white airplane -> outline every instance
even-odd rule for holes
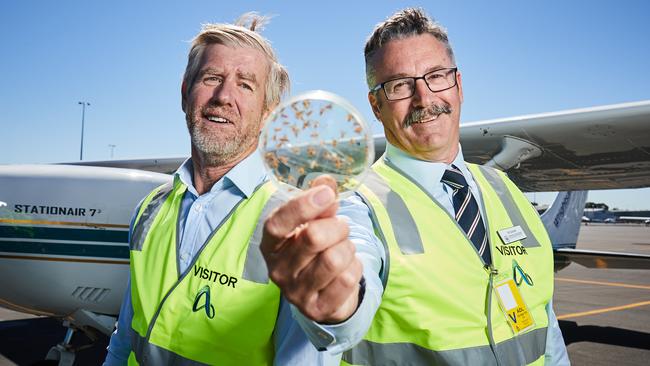
[[[128,227],[134,207],[153,188],[169,180],[184,158],[80,162],[69,165],[16,165],[0,166],[0,278],[6,279],[0,289],[0,305],[17,311],[60,318],[69,329],[64,341],[51,349],[47,359],[60,360],[60,365],[72,365],[75,354],[69,343],[74,330],[80,330],[94,340],[97,332],[109,335],[113,329],[129,274]],[[650,101],[631,103],[471,123],[461,125],[461,141],[465,158],[471,162],[489,165],[505,171],[523,191],[562,191],[542,218],[554,245],[557,269],[572,261],[591,267],[626,268],[650,268],[650,256],[575,250],[588,190],[647,187],[650,183]],[[386,149],[384,136],[375,136],[376,157]]]
[[[621,222],[644,223],[646,227],[650,225],[650,217],[636,216],[620,216],[616,219]]]

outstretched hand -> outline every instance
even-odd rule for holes
[[[338,206],[335,180],[328,176],[321,176],[314,180],[312,188],[303,192],[275,210],[265,221],[261,250],[266,261],[270,277],[280,288],[286,299],[293,304],[307,317],[321,323],[338,323],[350,317],[357,308],[358,302],[359,285],[362,274],[362,265],[355,255],[355,248],[348,238],[349,228],[347,221],[335,216]]]

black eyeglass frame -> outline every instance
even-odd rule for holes
[[[457,85],[457,75],[458,67],[452,67],[448,68],[442,68],[430,71],[419,77],[400,77],[388,80],[378,84],[369,91],[375,94],[379,89],[383,89],[385,97],[389,101],[394,101],[406,99],[411,98],[415,93],[415,85],[418,80],[422,79],[427,87],[431,92],[439,92],[453,88]],[[384,85],[390,82],[403,79],[413,79],[413,83],[414,87],[412,94],[406,97],[394,99],[389,98],[384,87]],[[447,70],[454,73],[453,79],[454,81],[452,85],[443,89],[435,90],[432,89],[429,84],[426,80],[426,76],[432,73],[441,71],[443,70]]]

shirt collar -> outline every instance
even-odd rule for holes
[[[431,191],[434,186],[440,182],[445,171],[450,165],[450,164],[421,160],[416,158],[396,147],[386,141],[386,150],[385,159],[393,165],[397,167],[409,176],[416,182]],[[459,146],[458,152],[452,164],[459,168],[466,178],[469,172],[465,164],[461,146]]]
[[[236,165],[229,171],[218,181],[213,186],[210,193],[220,190],[228,189],[230,186],[234,186],[246,197],[250,197],[254,192],[257,186],[269,178],[268,177],[259,150],[256,150]],[[188,158],[178,169],[175,173],[174,177],[175,181],[179,180],[188,187],[188,191],[198,197],[199,196],[193,183],[193,168],[192,159]]]

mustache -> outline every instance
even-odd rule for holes
[[[429,106],[422,108],[418,108],[414,109],[410,112],[406,118],[404,123],[404,127],[408,127],[423,120],[442,114],[449,114],[453,111],[449,103],[442,104],[433,104]]]

